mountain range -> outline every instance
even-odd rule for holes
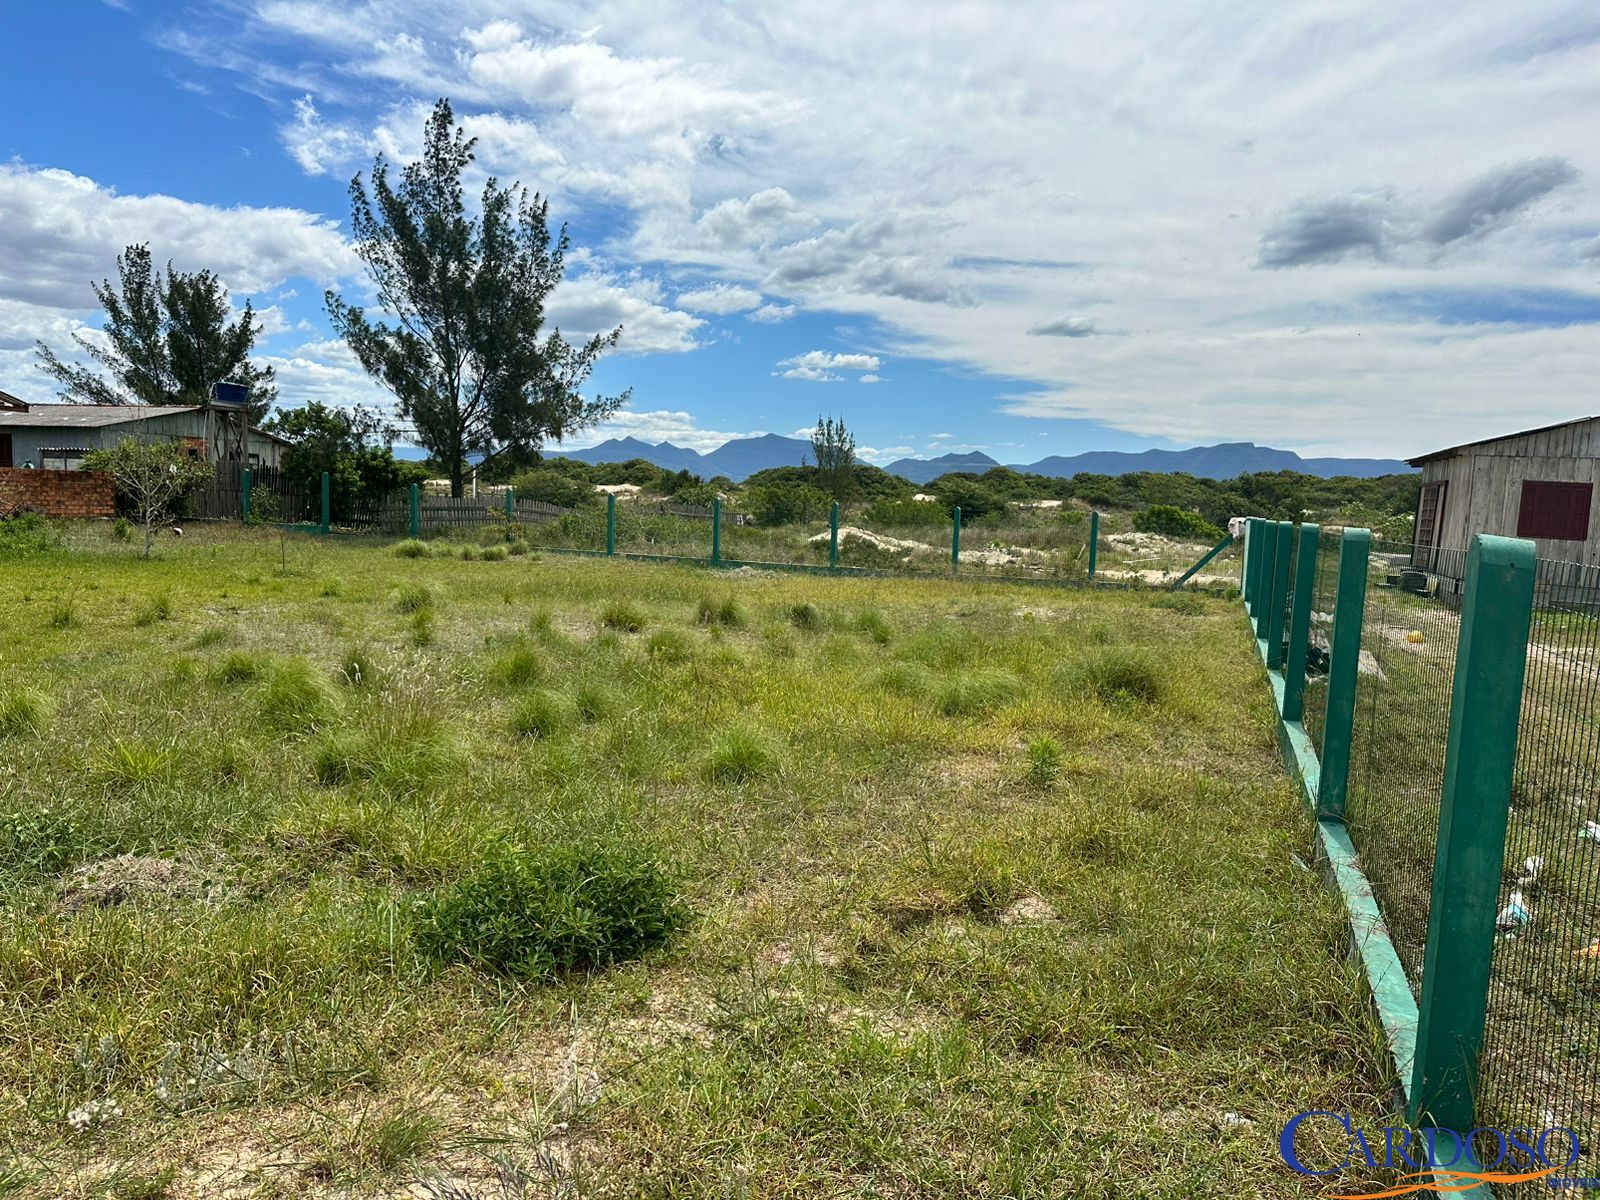
[[[1062,478],[1082,473],[1117,475],[1133,472],[1182,473],[1213,479],[1229,479],[1243,473],[1293,471],[1320,477],[1351,476],[1366,478],[1412,470],[1401,460],[1357,458],[1303,458],[1295,452],[1240,442],[1178,450],[1092,451],[1070,456],[1051,456],[1030,464],[1004,464],[984,453],[948,454],[930,459],[904,458],[887,464],[883,469],[922,485],[950,472],[981,473],[1003,464],[1020,471]],[[759,471],[777,467],[800,465],[812,458],[810,441],[771,434],[731,440],[705,454],[666,442],[651,444],[632,437],[610,439],[592,447],[554,454],[591,464],[643,459],[665,469],[689,471],[708,479],[720,475],[738,482]]]

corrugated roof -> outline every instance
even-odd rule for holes
[[[94,428],[200,411],[197,406],[163,405],[135,406],[68,404],[35,404],[26,411],[0,410],[0,427],[75,428]]]
[[[1406,460],[1409,466],[1419,467],[1428,462],[1447,457],[1465,449],[1494,442],[1529,436],[1553,430],[1600,419],[1595,416],[1585,416],[1566,421],[1476,440],[1428,453]]]

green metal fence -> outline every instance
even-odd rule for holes
[[[1388,1037],[1408,1119],[1421,1127],[1573,1130],[1582,1153],[1559,1177],[1600,1177],[1600,748],[1600,569],[1536,559],[1531,541],[1481,536],[1466,550],[1374,542],[1366,531],[1299,528],[1287,556],[1278,522],[1247,522],[1243,598],[1280,706],[1285,761],[1300,775],[1318,819],[1318,846],[1349,908],[1353,936]],[[1549,1180],[1500,1183],[1500,1195],[1549,1194]],[[1488,1163],[1497,1148],[1482,1134],[1476,1151]],[[1277,633],[1283,593],[1287,592],[1287,625]]]

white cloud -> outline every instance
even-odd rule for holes
[[[719,315],[726,315],[762,308],[762,298],[760,292],[739,285],[715,284],[706,287],[680,293],[676,298],[677,306],[691,311]]]
[[[780,361],[776,366],[787,369],[775,373],[785,378],[818,382],[838,382],[846,378],[838,371],[876,372],[882,363],[877,356],[866,354],[841,354],[818,350],[813,350]],[[873,374],[872,381],[878,378]]]
[[[612,438],[633,437],[651,444],[666,442],[702,453],[712,450],[732,439],[757,436],[766,431],[733,432],[703,429],[692,414],[684,411],[658,410],[643,412],[625,410],[616,414],[611,420],[588,430],[551,450],[587,448]]]
[[[858,381],[863,384],[872,384],[881,382],[882,378],[878,375],[874,373],[869,373],[859,376]]]
[[[746,315],[747,320],[764,324],[779,324],[790,320],[798,311],[797,306],[766,303]],[[1596,245],[1595,255],[1600,256],[1600,244]]]
[[[548,317],[571,341],[608,332],[621,324],[623,333],[617,349],[622,353],[672,353],[698,349],[695,332],[706,324],[702,319],[663,305],[660,284],[636,277],[618,276],[597,268],[568,275],[551,295]]]
[[[320,175],[345,168],[355,163],[363,163],[372,155],[373,139],[352,127],[330,126],[324,122],[310,93],[296,99],[294,103],[294,121],[279,132],[285,147],[307,175]]]

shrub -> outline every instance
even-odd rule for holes
[[[1197,513],[1174,506],[1156,504],[1134,515],[1133,523],[1136,530],[1182,539],[1216,541],[1221,538],[1223,532]]]
[[[261,718],[268,726],[281,731],[301,732],[313,729],[327,722],[338,709],[339,696],[332,682],[304,659],[292,659],[280,664],[262,686],[257,699],[257,710]]]
[[[55,549],[59,543],[45,519],[37,514],[27,513],[14,517],[0,520],[0,561],[31,556],[48,552]]]
[[[819,489],[804,483],[780,482],[750,487],[744,503],[758,525],[769,527],[793,524],[819,518],[830,511],[831,498]]]
[[[42,692],[26,685],[0,690],[0,736],[38,735],[42,732],[53,709],[49,698]]]
[[[1054,781],[1058,777],[1061,767],[1061,747],[1053,737],[1042,736],[1029,742],[1027,746],[1028,768],[1028,780],[1036,785],[1044,786]]]
[[[396,544],[394,551],[395,555],[402,558],[411,559],[427,558],[431,556],[431,550],[427,543],[414,539],[408,538]]]
[[[551,468],[535,468],[513,477],[511,484],[518,499],[535,501],[567,508],[580,507],[594,502],[596,494],[590,485]]]
[[[419,906],[414,937],[421,951],[443,961],[464,961],[477,967],[525,978],[547,978],[558,972],[604,966],[634,958],[667,941],[687,923],[689,913],[678,898],[675,882],[658,863],[628,848],[598,846],[560,848],[538,854],[513,851],[502,852]]]
[[[956,507],[961,508],[963,522],[974,521],[990,515],[1002,514],[1006,511],[1007,503],[1003,497],[976,480],[959,475],[950,475],[941,478],[931,486],[940,508],[946,516]]]
[[[513,733],[523,738],[547,738],[557,734],[576,722],[579,715],[577,705],[568,696],[546,689],[530,692],[520,700],[511,717],[510,728]]]
[[[434,603],[433,593],[426,585],[408,584],[401,586],[395,591],[394,606],[397,612],[404,614],[412,614],[431,608]]]
[[[742,782],[775,772],[780,766],[780,754],[772,738],[763,731],[749,726],[735,725],[721,729],[714,737],[706,764],[707,772],[712,779],[727,782]]]
[[[0,870],[28,868],[49,874],[56,873],[79,856],[82,848],[82,834],[76,824],[64,814],[49,808],[32,808],[0,814]]]
[[[908,528],[943,525],[948,519],[947,512],[934,503],[904,499],[886,499],[879,500],[868,507],[862,515],[860,523],[871,529],[880,530],[887,528]]]
[[[483,561],[497,562],[506,560],[510,553],[508,546],[504,544],[500,544],[487,547],[482,550],[480,556]]]
[[[126,517],[118,516],[112,526],[111,534],[114,540],[121,542],[127,542],[131,540],[133,532],[133,527]]]
[[[606,627],[627,632],[637,632],[643,629],[647,623],[646,615],[638,607],[627,601],[612,601],[603,608],[600,617],[601,624]]]
[[[468,543],[461,546],[458,552],[459,558],[463,561],[476,561],[480,556],[480,552],[478,546],[472,543]]]
[[[744,609],[730,596],[717,603],[710,595],[702,595],[698,605],[696,619],[698,624],[707,626],[716,625],[733,628],[744,627],[748,619]]]
[[[1015,698],[1020,689],[1015,677],[1005,672],[991,669],[974,669],[955,673],[940,685],[935,695],[935,709],[942,716],[968,716],[980,714],[1002,706]]]
[[[1071,690],[1095,695],[1104,700],[1130,699],[1148,703],[1158,701],[1166,693],[1167,681],[1160,664],[1152,654],[1136,648],[1123,646],[1107,646],[1092,652],[1081,660],[1070,664],[1064,669],[1062,682]]]
[[[821,614],[815,605],[809,602],[802,602],[791,605],[788,610],[789,621],[795,628],[806,631],[815,631],[821,628],[822,624]]]

